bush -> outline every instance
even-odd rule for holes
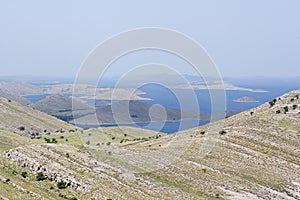
[[[252,112],[250,112],[251,117],[254,113],[253,110]]]
[[[294,110],[298,107],[298,105],[294,105],[292,106]]]
[[[21,131],[25,131],[25,127],[24,126],[20,126],[18,129]]]
[[[60,189],[64,189],[67,188],[67,183],[63,181],[61,181],[57,183],[57,187]]]
[[[227,132],[224,130],[223,130],[218,133],[221,135],[225,135]]]
[[[286,106],[284,107],[285,113],[289,111],[289,110],[288,106]]]
[[[57,141],[55,138],[52,138],[52,142],[50,143],[55,143],[56,145]]]
[[[46,179],[45,175],[41,172],[39,172],[36,177],[37,182],[38,181],[42,181],[46,180]]]
[[[277,109],[276,114],[280,114],[281,112],[282,111],[278,110]]]
[[[277,101],[277,99],[273,99],[273,100],[269,102],[270,107],[273,107]]]
[[[26,178],[28,174],[27,172],[22,172],[21,175],[23,178]]]

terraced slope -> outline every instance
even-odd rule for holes
[[[103,129],[90,129],[86,131],[58,133],[44,136],[40,139],[30,139],[21,136],[17,136],[5,129],[0,129],[2,156],[0,174],[1,198],[18,199],[60,199],[65,198],[76,199],[248,199],[300,199],[300,117],[299,100],[300,91],[294,91],[252,110],[246,111],[226,119],[223,128],[210,137],[210,132],[216,124],[212,124],[171,135],[163,135],[156,137],[159,133],[143,133],[143,130],[131,128],[125,131],[107,128]],[[145,165],[144,172],[138,164],[140,162],[148,163],[152,166],[157,167],[150,170]],[[43,137],[54,137],[57,143],[46,143]],[[43,173],[45,180],[37,182],[36,177],[38,173]],[[136,140],[140,133],[145,139]],[[21,176],[24,171],[28,174],[25,179]],[[64,182],[66,187],[58,189]],[[90,141],[83,146],[80,142]],[[132,157],[125,152],[132,152]],[[130,138],[120,143],[126,137]],[[139,157],[141,154],[148,157]],[[168,163],[171,158],[175,159]],[[181,154],[176,154],[182,150]]]

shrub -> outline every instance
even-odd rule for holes
[[[288,112],[289,110],[288,106],[285,106],[284,108],[285,112]]]
[[[294,100],[294,98],[292,98],[291,101],[292,103]]]
[[[52,138],[52,142],[50,143],[55,143],[56,145],[57,141],[55,138]]]
[[[251,117],[254,113],[253,110],[252,112],[250,112]]]
[[[276,114],[280,114],[281,112],[282,111],[278,110],[277,109]]]
[[[203,135],[205,134],[205,131],[201,131],[200,134]]]
[[[298,107],[298,105],[294,105],[292,106],[294,110]]]
[[[273,107],[277,101],[277,99],[273,99],[273,100],[269,102],[270,107]]]
[[[21,175],[23,178],[26,178],[28,174],[27,172],[22,172]]]
[[[218,133],[221,135],[225,135],[227,132],[224,130],[223,130]]]
[[[60,139],[64,139],[64,136],[60,136]]]
[[[51,143],[50,139],[46,138],[43,139],[47,142],[45,143]]]
[[[39,172],[36,177],[37,182],[38,181],[42,181],[46,180],[46,179],[45,175],[41,172]]]
[[[115,137],[112,137],[112,140],[115,140]]]
[[[25,127],[24,126],[20,126],[18,129],[21,131],[24,131],[25,129]]]
[[[57,183],[57,187],[60,189],[64,189],[67,188],[67,183],[63,181],[61,181]]]

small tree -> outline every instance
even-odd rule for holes
[[[288,106],[286,106],[284,107],[285,113],[289,111],[289,110]]]
[[[25,129],[25,127],[24,126],[20,126],[18,129],[21,131],[24,131]]]
[[[273,99],[273,100],[269,102],[270,107],[273,107],[277,101],[277,99]]]
[[[41,172],[39,172],[36,177],[37,182],[38,181],[42,181],[46,180],[46,179],[45,175]]]
[[[294,110],[298,107],[298,105],[294,105],[292,106]]]
[[[218,133],[221,135],[225,135],[227,132],[224,130],[223,130]]]
[[[56,145],[57,141],[55,138],[52,138],[52,142],[50,143],[55,143]]]
[[[67,183],[63,181],[61,181],[57,183],[57,187],[60,189],[64,189],[67,188]]]
[[[27,172],[22,172],[21,175],[23,178],[26,178],[28,174]]]

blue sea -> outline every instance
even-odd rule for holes
[[[223,111],[244,111],[261,105],[269,101],[290,91],[295,90],[300,88],[300,78],[291,78],[287,79],[277,78],[268,79],[264,78],[251,79],[243,78],[237,79],[239,78],[229,79],[224,80],[240,87],[255,89],[261,89],[268,92],[256,92],[232,90],[226,91],[226,109]],[[179,102],[183,99],[178,99],[175,93],[181,97],[185,97],[184,101],[189,101],[189,91],[182,89],[177,89],[175,90],[166,88],[156,84],[151,84],[138,88],[146,93],[139,95],[153,100],[144,100],[143,102],[160,105],[167,108],[174,108],[178,109],[191,110],[195,111],[193,107],[185,106],[187,107],[181,107]],[[99,124],[99,126],[130,126],[144,128],[167,133],[172,133],[191,128],[203,125],[209,123],[209,121],[200,120],[183,120],[181,121],[144,123],[126,124],[113,124],[105,125]],[[194,92],[197,99],[199,110],[202,113],[211,114],[211,99],[209,90],[195,90]],[[259,102],[235,102],[234,100],[245,96],[250,97],[258,101]],[[33,102],[38,101],[48,96],[46,93],[45,95],[25,96],[28,99]],[[82,127],[85,125],[77,125]]]

